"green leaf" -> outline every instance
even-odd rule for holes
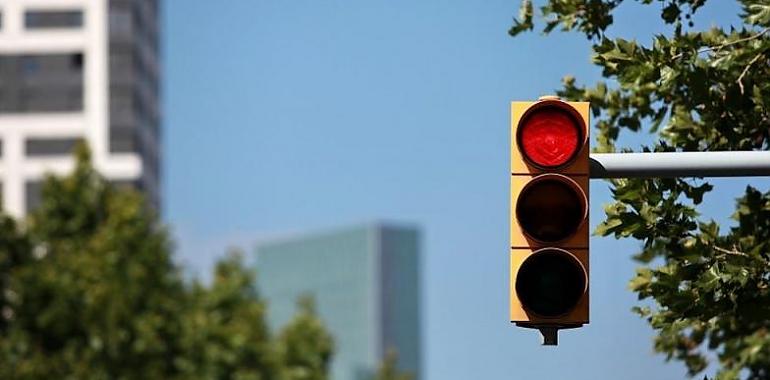
[[[650,286],[652,277],[652,271],[647,268],[639,268],[636,275],[629,283],[629,288],[634,291],[639,291],[644,289]]]
[[[743,0],[745,14],[743,16],[747,24],[768,26],[770,23],[770,4],[766,1],[749,1]]]
[[[594,234],[600,236],[606,236],[614,232],[615,228],[622,225],[624,223],[618,218],[614,218],[612,219],[608,219],[600,223],[596,228]]]
[[[518,19],[514,19],[514,25],[510,28],[508,32],[510,36],[515,36],[523,32],[532,30],[534,25],[533,24],[533,6],[531,0],[522,0],[520,6]]]
[[[667,6],[663,8],[661,15],[665,22],[671,24],[678,20],[681,13],[681,11],[676,2],[670,2]]]

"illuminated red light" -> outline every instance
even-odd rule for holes
[[[581,143],[582,135],[580,128],[571,114],[561,108],[553,106],[545,106],[535,110],[523,120],[519,128],[519,145],[527,160],[540,167],[549,168],[559,167],[569,162],[574,158]]]

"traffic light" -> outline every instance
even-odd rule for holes
[[[510,318],[517,326],[540,329],[545,345],[556,345],[557,330],[578,327],[589,322],[588,266],[589,262],[588,209],[589,179],[589,104],[585,102],[565,102],[549,95],[534,102],[512,102],[511,109],[511,186]]]

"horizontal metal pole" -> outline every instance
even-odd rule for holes
[[[651,178],[674,177],[729,177],[752,176],[770,176],[770,151],[721,151],[719,152],[674,152],[652,153],[618,153],[590,154],[590,178]]]

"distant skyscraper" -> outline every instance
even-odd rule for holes
[[[285,325],[296,312],[296,299],[305,293],[313,295],[321,318],[335,338],[336,351],[332,367],[332,380],[370,380],[386,352],[393,348],[398,354],[400,367],[411,372],[419,379],[421,374],[420,279],[419,232],[412,228],[377,225],[367,225],[358,227],[310,235],[263,244],[257,248],[257,282],[268,303],[268,317],[271,327],[276,330]]]
[[[1,0],[0,5],[0,177],[4,210],[14,216],[22,216],[37,204],[42,180],[45,173],[65,174],[72,168],[71,150],[79,139],[88,141],[96,169],[113,182],[142,189],[157,208],[160,202],[160,135],[158,34],[158,0]]]

